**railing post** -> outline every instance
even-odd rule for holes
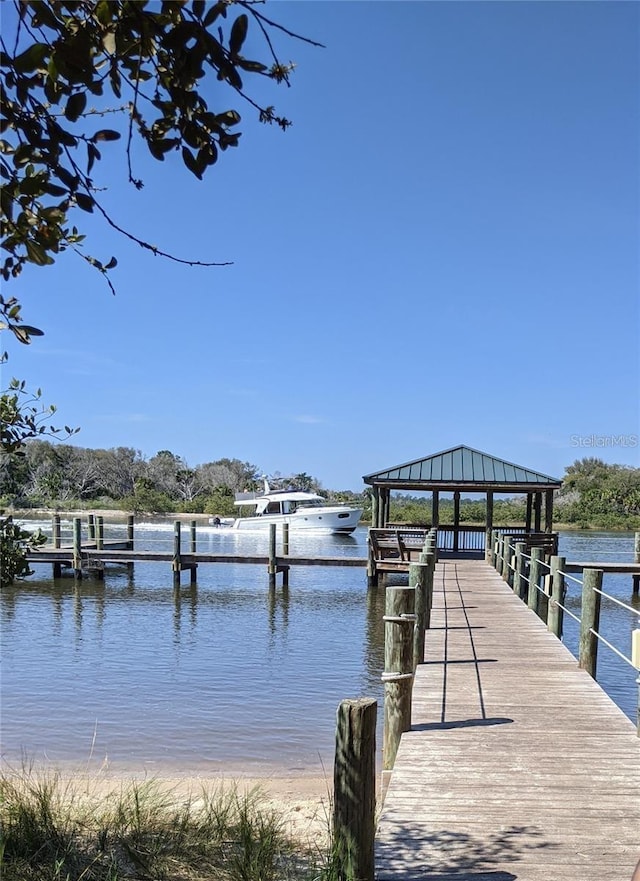
[[[635,532],[634,537],[634,562],[640,564],[640,532]],[[640,574],[636,574],[634,573],[632,577],[633,591],[633,595],[638,595],[640,592]]]
[[[598,569],[583,569],[582,607],[581,614],[579,646],[579,666],[587,671],[592,678],[596,678],[598,640],[597,635],[599,627],[603,571]]]
[[[88,538],[89,542],[95,541],[96,537],[96,520],[94,514],[90,513],[88,516]]]
[[[504,570],[504,551],[505,537],[503,533],[499,533],[498,538],[498,545],[497,554],[496,567],[498,574],[502,575]]]
[[[639,673],[636,683],[638,690],[637,717],[637,734],[640,738],[640,628],[637,628],[632,631],[632,645],[631,656],[632,664]]]
[[[511,563],[512,552],[514,549],[511,544],[511,536],[505,536],[504,551],[503,580],[511,587],[513,587],[514,579],[513,575],[514,575]]]
[[[190,523],[190,554],[197,554],[197,521],[193,519]]]
[[[172,565],[174,586],[175,587],[179,586],[180,581],[181,565],[181,524],[179,520],[175,520],[174,523],[174,545]]]
[[[494,529],[491,533],[490,561],[492,566],[496,569],[497,561],[497,553],[498,531]]]
[[[557,638],[561,639],[563,630],[563,610],[560,606],[564,604],[565,594],[565,580],[563,574],[567,558],[553,555],[550,560],[551,572],[551,597],[549,603],[547,622],[548,630],[554,634]]]
[[[289,532],[290,528],[288,523],[284,522],[282,528],[282,552],[284,556],[288,556],[290,551],[289,548]]]
[[[333,828],[339,877],[351,881],[374,881],[374,846],[375,830],[376,728],[377,702],[367,697],[356,700],[343,700],[338,708],[337,715],[334,773],[334,795]]]
[[[428,625],[429,605],[427,590],[429,563],[418,562],[409,564],[409,587],[415,588],[415,622],[413,638],[413,670],[424,661],[425,633]]]
[[[385,697],[384,702],[383,764],[383,770],[392,770],[402,733],[411,727],[411,699],[413,680],[413,658],[414,590],[405,588],[391,586],[386,588],[385,623],[385,670],[382,676]]]
[[[426,617],[425,628],[426,630],[430,628],[431,615],[433,603],[434,577],[436,563],[433,551],[423,552],[419,556],[419,563],[427,566],[425,571],[426,583],[425,591],[426,597]]]
[[[541,547],[535,547],[531,549],[531,556],[529,572],[529,580],[527,600],[527,606],[538,614],[539,608],[539,593],[538,586],[541,572],[541,568],[540,564],[543,552]]]
[[[275,587],[276,581],[277,563],[276,540],[276,524],[269,524],[269,539],[268,562],[268,571],[269,587]]]
[[[77,517],[73,519],[73,558],[74,578],[78,579],[82,579],[81,559],[82,525],[81,518]]]
[[[513,590],[522,601],[527,595],[526,574],[526,561],[525,557],[526,543],[522,542],[516,542],[515,546],[516,562],[516,568],[514,576]]]
[[[94,536],[96,543],[96,550],[103,550],[104,546],[104,516],[96,516],[95,521]]]

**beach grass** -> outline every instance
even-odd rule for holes
[[[0,775],[0,877],[5,881],[190,881],[330,881],[335,874],[330,833],[322,843],[297,840],[284,825],[280,811],[266,804],[263,790],[242,791],[235,785],[182,793],[155,780],[135,781],[102,791],[64,779],[55,772],[40,773],[24,770]]]

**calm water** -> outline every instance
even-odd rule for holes
[[[106,764],[114,771],[191,774],[213,772],[260,774],[283,771],[332,774],[335,709],[343,697],[374,696],[382,705],[383,629],[383,591],[367,591],[363,568],[292,568],[289,590],[269,591],[265,566],[200,565],[197,589],[185,583],[176,595],[167,564],[136,564],[133,576],[124,569],[109,568],[104,583],[88,578],[76,589],[70,576],[53,583],[50,566],[41,566],[32,578],[0,594],[2,637],[2,701],[3,759],[13,764],[28,759],[97,769]],[[569,534],[561,537],[561,552],[571,559],[632,560],[633,536],[628,534]],[[637,690],[634,671],[603,646],[599,658],[599,681],[626,714],[635,719]],[[360,529],[352,536],[292,536],[291,554],[366,555],[366,529]],[[198,551],[266,553],[267,537],[198,527]],[[627,655],[636,616],[605,599],[602,614],[603,634]],[[173,524],[136,524],[137,546],[168,550],[172,544]],[[605,576],[605,589],[629,603],[631,596],[630,576]],[[566,628],[566,643],[575,652],[577,628],[569,618]],[[570,582],[569,607],[579,613],[579,586]]]

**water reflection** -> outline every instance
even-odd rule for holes
[[[223,767],[235,762],[252,769],[266,764],[299,768],[331,767],[335,708],[344,697],[372,696],[382,705],[381,673],[384,665],[384,587],[367,588],[364,568],[292,568],[289,587],[270,588],[264,566],[237,565],[199,566],[197,583],[174,586],[168,565],[153,563],[108,569],[105,581],[46,578],[51,567],[41,567],[40,576],[0,592],[0,614],[3,636],[3,719],[5,759],[19,759],[22,748],[32,757],[57,761],[86,759],[96,731],[95,758],[152,769],[168,763],[187,770]],[[635,676],[620,660],[601,647],[598,678],[630,716],[635,713]],[[366,532],[348,536],[293,540],[291,554],[366,555]],[[605,600],[602,621],[605,637],[625,648],[635,621],[631,613]],[[632,596],[629,576],[605,576],[605,590],[640,609],[640,598]],[[583,536],[568,536],[560,550],[569,558],[586,559],[595,553]],[[197,544],[228,552],[241,548],[239,535],[200,536]],[[615,560],[632,551],[632,538],[613,536],[602,546]],[[150,548],[172,537],[171,530],[149,528],[143,534]],[[245,553],[264,552],[264,536],[246,536]],[[577,627],[566,616],[566,645],[576,651]],[[578,614],[580,605],[578,585],[570,584],[567,606]]]

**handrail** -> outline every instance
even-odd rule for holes
[[[522,553],[515,546],[524,542],[516,540],[512,545],[510,538],[519,538],[496,530],[493,546],[495,563],[495,568],[502,572],[503,576],[509,582],[510,573],[514,573],[513,588],[520,587],[520,597],[526,601],[521,589],[522,582],[529,585],[529,605],[544,619],[548,613],[547,603],[542,600],[532,600],[532,596],[542,595],[559,609],[581,625],[579,652],[579,662],[595,678],[597,653],[596,648],[597,643],[601,642],[634,669],[638,669],[633,659],[625,654],[602,635],[597,626],[599,619],[601,597],[609,600],[640,618],[640,610],[634,608],[601,588],[603,570],[585,568],[581,580],[560,568],[554,569],[551,561],[547,562],[537,555]],[[527,577],[526,567],[535,560],[537,567],[542,566],[552,574],[561,579],[561,592],[559,597],[554,586],[554,595],[550,596],[546,589],[536,581],[534,594],[531,577]],[[565,579],[582,586],[582,608],[580,617],[573,613],[562,601],[566,593]],[[596,622],[595,626],[588,624],[586,614]],[[537,607],[537,603],[544,603],[542,612]],[[593,637],[596,644],[590,644],[588,637]],[[512,562],[512,554],[515,550],[515,562]],[[565,560],[556,556],[551,559]],[[560,632],[555,634],[561,637],[561,624]]]

